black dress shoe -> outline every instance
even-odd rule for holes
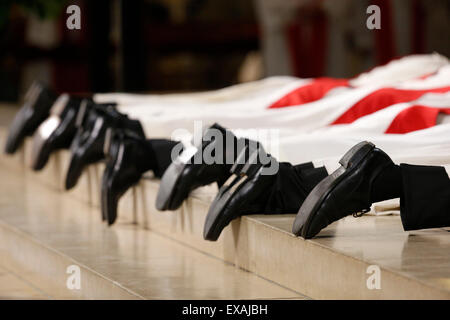
[[[311,238],[318,234],[321,230],[333,222],[351,214],[358,216],[369,211],[373,201],[373,182],[382,171],[392,166],[395,166],[389,156],[369,142],[361,142],[348,151],[340,161],[341,167],[320,182],[311,192],[303,203],[295,219],[293,226],[293,233],[307,239]]]
[[[81,106],[88,103],[88,100],[79,98],[70,97],[66,94],[62,94],[58,98],[50,110],[50,116],[43,122],[39,126],[33,136],[31,160],[32,161],[31,166],[33,170],[41,170],[46,164],[51,153],[56,150],[69,148],[76,133],[76,118]]]
[[[217,124],[215,124],[205,131],[200,145],[186,147],[180,155],[174,160],[163,174],[158,192],[156,202],[156,208],[159,210],[175,210],[179,208],[184,200],[188,197],[189,193],[196,188],[217,182],[220,187],[228,178],[231,175],[230,170],[236,158],[238,149],[237,140],[233,133]],[[220,160],[213,163],[206,161],[203,157],[205,150],[215,150],[221,153],[220,155],[214,154],[214,158]]]
[[[118,202],[121,197],[129,188],[138,183],[144,172],[156,169],[156,155],[149,142],[133,132],[125,130],[118,130],[114,131],[109,128],[105,142],[106,166],[102,177],[101,194],[101,200],[102,218],[107,221],[109,225],[113,224],[116,220]]]
[[[5,148],[5,152],[9,154],[15,153],[16,151],[23,142],[25,137],[31,136],[42,122],[49,116],[49,112],[56,99],[56,95],[37,82],[32,84],[25,97],[23,105],[15,117],[10,127]]]
[[[139,121],[130,119],[125,115],[118,112],[115,108],[114,104],[97,104],[92,103],[84,110],[80,110],[77,120],[77,132],[70,147],[71,155],[70,162],[66,176],[65,187],[68,190],[74,187],[82,173],[83,169],[88,165],[105,159],[104,149],[106,132],[109,128],[114,129],[125,129],[134,133],[143,138],[145,138],[143,130]]]
[[[254,148],[249,146],[242,150],[231,170],[231,176],[220,189],[209,209],[205,222],[203,235],[205,240],[216,241],[225,227],[234,219],[243,215],[250,214],[262,214],[267,213],[267,200],[271,193],[273,184],[276,178],[276,174],[265,174],[264,170],[277,163],[276,159],[266,154],[263,148],[259,144]],[[243,164],[241,160],[245,154],[249,156]],[[261,161],[264,158],[270,161]]]

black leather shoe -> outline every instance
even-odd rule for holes
[[[274,158],[266,154],[263,148],[258,144],[255,149],[251,145],[241,152],[231,170],[232,174],[228,180],[220,189],[209,209],[205,222],[203,235],[205,240],[216,241],[225,227],[234,219],[243,215],[250,214],[263,214],[266,207],[266,200],[271,192],[271,187],[275,180],[276,174],[265,174],[264,171],[269,167],[278,164]],[[243,165],[241,160],[246,153],[249,156]],[[268,161],[261,161],[263,155]]]
[[[372,204],[372,186],[374,181],[381,171],[394,164],[389,156],[369,142],[361,142],[348,151],[340,161],[341,167],[324,179],[312,190],[303,203],[295,219],[293,226],[293,233],[307,239],[311,238],[318,234],[321,230],[333,222],[351,214],[358,216],[369,211]]]
[[[42,122],[49,116],[49,112],[56,99],[56,95],[54,93],[47,89],[39,83],[33,83],[33,84],[28,91],[25,97],[23,105],[15,117],[10,127],[5,148],[5,153],[12,154],[16,152],[19,147],[23,142],[25,137],[31,136]]]
[[[33,136],[31,160],[32,161],[31,166],[33,170],[41,170],[47,162],[51,153],[56,150],[69,148],[76,133],[76,120],[78,112],[82,104],[87,104],[89,100],[78,98],[69,97],[67,94],[61,94],[58,98],[50,110],[50,116],[43,122],[39,126]]]
[[[145,139],[144,133],[139,121],[130,119],[125,115],[120,113],[115,109],[113,104],[103,104],[99,105],[92,103],[89,107],[84,110],[80,110],[77,120],[77,132],[70,147],[71,157],[69,167],[66,175],[65,188],[68,190],[74,187],[82,173],[83,169],[88,165],[105,159],[104,149],[106,133],[107,129],[126,129]]]
[[[216,182],[221,186],[228,178],[231,174],[230,169],[237,155],[237,149],[236,138],[233,133],[217,124],[215,124],[205,131],[200,146],[192,146],[185,148],[178,158],[174,160],[163,174],[157,196],[156,203],[157,210],[175,210],[179,208],[184,200],[188,197],[189,193],[196,188]],[[209,164],[204,160],[202,156],[207,149],[220,151],[222,155],[214,155],[219,161]],[[220,142],[217,138],[217,135],[221,137]]]
[[[154,152],[146,140],[132,132],[124,130],[118,130],[114,132],[109,128],[105,142],[106,166],[102,179],[101,192],[101,200],[102,218],[107,221],[109,225],[113,224],[117,217],[117,208],[119,199],[129,188],[138,183],[144,172],[151,170],[155,168],[155,156]]]

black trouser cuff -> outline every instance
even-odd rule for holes
[[[450,180],[444,168],[436,166],[419,166],[415,165],[401,164],[403,188],[403,191],[400,199],[401,213],[401,218],[403,225],[405,231],[412,230],[430,228],[446,227],[450,226]]]

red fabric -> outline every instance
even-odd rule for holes
[[[437,117],[439,113],[444,113],[450,115],[450,108],[445,108],[429,107],[420,105],[416,105],[405,109],[397,115],[388,128],[384,133],[391,134],[402,134],[410,132],[424,129],[432,127],[436,125]]]
[[[435,75],[437,72],[430,72],[432,73],[428,73],[419,77],[418,79],[423,80],[424,80],[430,77],[431,76]]]
[[[328,78],[324,77],[315,79],[309,84],[300,87],[289,93],[268,107],[271,108],[279,108],[291,106],[298,105],[315,101],[320,99],[326,95],[329,91],[337,87],[348,86],[348,79],[342,79]]]
[[[450,86],[423,90],[406,90],[391,88],[383,88],[375,91],[368,95],[354,105],[333,122],[330,124],[348,124],[362,117],[373,113],[394,104],[399,103],[412,101],[427,93],[444,93],[450,90]]]

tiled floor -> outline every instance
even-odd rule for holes
[[[25,279],[19,274],[16,274],[17,270],[14,272],[5,268],[0,264],[0,300],[13,299],[49,299],[50,297],[44,292]]]

